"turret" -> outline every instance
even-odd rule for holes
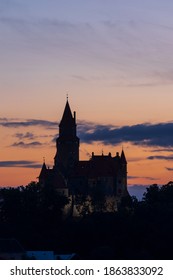
[[[72,114],[69,103],[67,99],[63,115],[59,125],[59,136],[56,141],[57,152],[56,153],[54,160],[55,160],[54,167],[59,169],[65,174],[63,175],[67,175],[72,167],[73,167],[75,163],[79,161],[79,139],[76,134],[76,114],[74,111],[74,117]]]
[[[44,186],[45,184],[45,182],[47,174],[47,168],[44,160],[40,174],[38,178],[39,178],[39,182],[41,186]]]
[[[123,150],[122,149],[121,156],[121,160],[122,164],[127,164],[126,158]]]
[[[124,195],[128,194],[127,187],[127,163],[124,151],[123,150],[122,148],[121,157],[121,165],[122,181],[122,187],[123,193]]]
[[[72,113],[69,105],[68,98],[67,100],[63,115],[59,125],[59,137],[63,138],[68,137],[68,138],[75,137],[76,135],[76,126],[75,115],[73,118]]]

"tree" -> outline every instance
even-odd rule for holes
[[[40,203],[39,208],[40,206],[40,211],[39,211],[41,216],[45,218],[43,219],[49,223],[57,222],[58,220],[62,218],[63,214],[63,210],[65,206],[69,203],[69,199],[65,196],[57,191],[51,184],[49,184],[44,187],[46,188],[42,188],[40,192]]]
[[[152,184],[154,185],[149,186],[143,196],[143,201],[144,201],[150,204],[151,203],[156,203],[159,199],[160,189],[158,185],[156,184]]]
[[[78,212],[80,216],[84,217],[89,214],[91,213],[91,199],[89,195],[85,195],[79,194],[75,196],[75,205]]]
[[[42,188],[39,184],[35,182],[31,182],[25,187],[22,186],[14,188],[4,188],[0,190],[1,203],[0,204],[0,213],[1,221],[15,223],[16,225],[21,223],[26,224],[40,224],[40,223],[44,224],[54,222],[61,218],[64,206],[70,201],[64,196],[58,193],[51,185],[46,187],[47,188]]]

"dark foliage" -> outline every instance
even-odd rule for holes
[[[54,189],[49,186],[43,190],[38,184],[32,183],[25,187],[6,189],[0,189],[0,237],[15,237],[27,250],[53,250],[60,253],[69,252],[76,252],[84,259],[173,259],[173,245],[172,241],[173,231],[173,181],[161,187],[157,185],[153,185],[149,187],[143,197],[143,201],[139,201],[134,197],[128,197],[124,198],[119,206],[118,212],[114,213],[106,213],[102,211],[97,211],[86,214],[87,204],[85,199],[81,200],[84,206],[83,210],[85,214],[79,219],[69,218],[62,220],[62,210],[68,201],[64,196],[60,196]]]
[[[40,187],[38,183],[32,182],[25,187],[10,188],[6,188],[0,189],[0,238],[9,237],[14,237],[19,240],[26,244],[26,246],[38,247],[41,246],[46,247],[46,238],[50,227],[51,231],[56,229],[58,225],[62,223],[62,211],[64,207],[68,202],[68,200],[65,196],[61,195],[55,190],[50,186],[44,189]],[[51,241],[47,243],[51,243]]]

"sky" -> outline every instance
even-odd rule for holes
[[[128,163],[128,184],[136,189],[156,183],[165,184],[173,179],[173,58],[172,54],[173,44],[173,2],[169,0],[87,0],[0,0],[0,92],[1,102],[0,109],[0,186],[13,186],[24,185],[37,179],[44,158],[48,166],[52,167],[55,153],[55,138],[58,134],[58,125],[64,109],[67,93],[72,111],[77,111],[78,135],[81,139],[80,152],[80,159],[89,159],[93,150],[97,154],[110,152],[114,155],[124,149]]]

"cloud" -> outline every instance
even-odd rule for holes
[[[169,171],[173,171],[173,168],[165,167],[165,169]]]
[[[128,162],[137,162],[145,160],[144,159],[143,157],[132,157],[134,158],[130,157],[128,158]]]
[[[173,152],[173,148],[172,148],[168,147],[170,148],[166,148],[154,149],[150,151],[152,152]]]
[[[20,140],[23,139],[27,139],[32,140],[36,138],[36,137],[33,133],[27,132],[25,133],[16,133],[14,136]]]
[[[72,78],[79,81],[83,81],[87,82],[89,79],[83,76],[79,75],[71,75]]]
[[[37,141],[26,143],[25,143],[22,141],[18,142],[16,142],[11,145],[13,147],[27,148],[31,148],[38,147],[44,145],[42,143]]]
[[[0,167],[18,167],[22,168],[20,167],[25,168],[41,168],[41,165],[34,161],[20,160],[16,161],[0,161]]]
[[[2,29],[6,30],[7,27],[11,33],[11,37],[14,38],[13,43],[13,48],[16,52],[20,47],[23,50],[27,50],[34,55],[34,54],[38,55],[38,49],[39,51],[39,55],[45,59],[44,55],[47,55],[47,59],[50,58],[52,59],[51,52],[55,56],[59,56],[59,61],[63,61],[63,58],[67,55],[73,59],[77,55],[83,57],[84,52],[89,59],[89,55],[92,51],[91,43],[92,45],[94,40],[94,35],[96,35],[93,31],[93,27],[87,22],[83,22],[73,21],[65,19],[61,19],[56,15],[54,18],[39,14],[38,17],[28,16],[25,17],[21,15],[15,16],[10,16],[6,15],[0,17],[0,22],[3,27]],[[20,42],[18,42],[17,38],[20,38]],[[6,47],[11,48],[9,45]]]
[[[17,133],[13,135],[16,138],[18,138],[19,142],[23,140],[34,140],[40,138],[38,139],[43,138],[51,138],[53,137],[52,143],[53,142],[55,142],[54,137],[55,139],[57,138],[57,134],[55,137],[53,134],[40,134],[36,135],[31,132],[27,132],[25,133]]]
[[[152,160],[158,159],[159,160],[169,160],[167,161],[172,160],[173,160],[173,155],[166,156],[158,155],[154,155],[156,156],[151,156],[147,157],[147,159]]]
[[[72,33],[77,34],[77,30],[81,29],[80,28],[80,25],[66,20],[62,20],[44,17],[35,18],[33,17],[28,17],[22,16],[22,14],[19,15],[15,16],[1,15],[0,18],[0,23],[11,28],[11,30],[18,32],[19,34],[23,36],[23,38],[26,38],[26,35],[30,35],[28,39],[35,38],[36,40],[37,41],[33,43],[42,43],[36,39],[42,40],[45,40],[46,45],[47,44],[51,44],[51,42],[46,42],[46,40],[45,39],[51,36],[53,40],[53,45],[55,41],[56,42],[57,37],[63,39],[65,34],[69,34],[70,35]],[[83,24],[83,25],[86,29],[87,24]],[[55,36],[53,39],[53,33],[58,36]],[[37,36],[39,38],[36,38],[36,34]]]
[[[158,147],[152,151],[167,151],[171,152],[173,149],[173,122],[150,124],[152,123],[147,123],[137,124],[129,126],[123,126],[119,127],[111,124],[104,125],[83,120],[78,121],[78,134],[81,140],[81,142],[86,143],[100,142],[105,145],[117,145],[124,142],[129,142],[135,145],[150,147]],[[58,123],[56,122],[46,120],[36,119],[18,120],[14,119],[0,118],[0,126],[8,128],[33,127],[40,126],[46,129],[53,130],[58,130]],[[16,133],[15,135],[19,140],[20,145],[23,145],[22,140],[26,139],[31,140],[41,137],[45,137],[46,136],[37,136],[30,132],[24,133]],[[31,142],[30,145],[39,145],[42,143],[36,142]],[[55,136],[50,135],[48,136],[53,137],[53,143],[57,137],[57,133]],[[13,144],[17,147],[18,142]],[[157,148],[161,146],[161,149]]]
[[[159,179],[154,177],[140,176],[128,176],[128,179],[145,179],[153,181],[157,180]]]
[[[58,127],[58,123],[56,122],[46,120],[32,119],[22,120],[24,121],[13,119],[1,118],[0,121],[0,126],[6,127],[9,128],[27,127],[34,126],[40,126],[44,127],[48,129],[56,129]]]
[[[16,12],[12,12],[12,7],[10,13],[4,13],[0,18],[1,25],[4,32],[2,38],[6,42],[5,46],[14,50],[19,54],[19,47],[24,51],[26,47],[32,54],[32,58],[34,53],[44,59],[47,58],[58,57],[58,61],[62,63],[68,61],[68,65],[75,61],[76,65],[83,65],[90,70],[91,74],[94,73],[92,69],[97,69],[101,70],[107,78],[114,75],[110,80],[118,82],[123,75],[124,78],[122,84],[128,85],[130,81],[132,86],[153,86],[163,83],[172,83],[171,72],[172,66],[170,58],[172,53],[172,31],[171,20],[167,25],[161,16],[158,20],[152,15],[151,19],[144,17],[145,13],[135,16],[133,8],[124,14],[124,8],[117,5],[116,9],[112,9],[114,4],[107,5],[108,14],[112,14],[112,10],[116,10],[116,15],[106,17],[105,4],[101,5],[98,12],[97,8],[91,9],[91,5],[88,4],[88,12],[90,12],[90,17],[86,16],[86,5],[82,8],[79,3],[73,4],[69,9],[71,12],[69,16],[66,6],[62,4],[60,10],[56,1],[46,1],[46,3],[53,2],[50,5],[41,3],[42,9],[39,9],[40,4],[31,3],[28,7],[26,3],[21,5],[24,11]],[[80,70],[73,78],[82,81],[86,81],[85,70],[83,74]],[[160,75],[155,75],[156,70],[160,70]],[[67,75],[71,75],[73,71],[68,71]],[[79,12],[76,18],[76,8]],[[154,74],[151,80],[151,73]],[[109,73],[115,73],[116,68],[116,75]],[[6,6],[12,6],[12,3]],[[8,32],[5,31],[8,26]],[[143,9],[142,5],[139,10]],[[96,7],[96,4],[91,3]],[[36,61],[34,56],[33,61]]]
[[[91,143],[95,141],[99,141],[105,144],[114,145],[119,144],[123,142],[130,142],[135,145],[150,146],[165,147],[170,148],[173,144],[173,125],[172,121],[167,123],[160,123],[156,124],[146,123],[138,124],[130,126],[114,127],[111,125],[102,125],[86,123],[86,127],[84,123],[83,124],[79,131],[79,135],[82,141],[86,143]]]

